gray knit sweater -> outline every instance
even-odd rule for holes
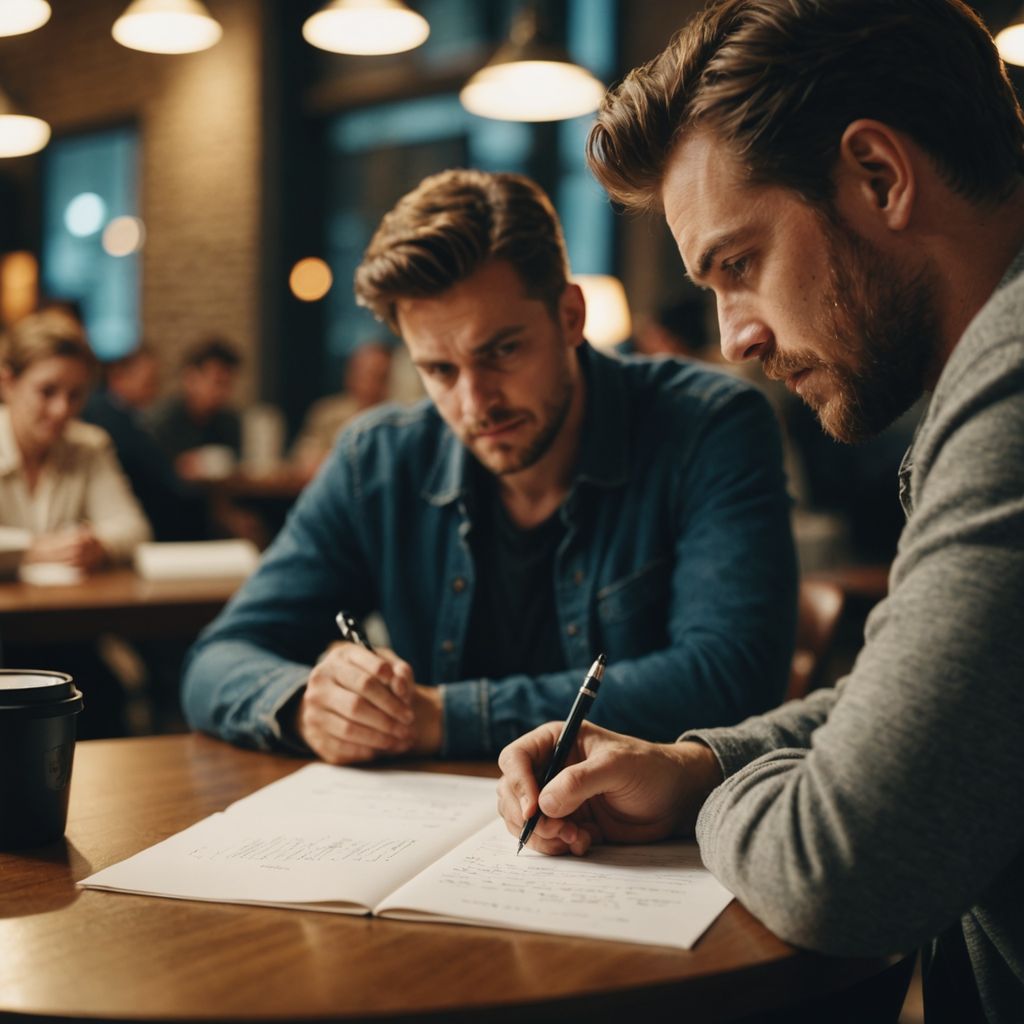
[[[696,830],[705,863],[767,927],[794,944],[834,955],[876,955],[929,947],[937,967],[924,981],[927,1019],[958,1019],[950,1006],[980,1006],[989,1022],[1024,1023],[1024,253],[957,344],[937,384],[928,412],[901,470],[901,493],[908,517],[890,579],[889,597],[868,617],[865,644],[850,674],[836,686],[731,728],[691,732],[713,748],[727,778],[705,803]]]

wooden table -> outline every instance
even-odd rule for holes
[[[135,639],[158,637],[189,639],[214,618],[241,583],[241,579],[146,581],[129,569],[116,569],[95,574],[77,584],[66,586],[41,586],[18,582],[0,582],[0,640],[15,641],[21,644],[45,644],[95,639],[100,633],[113,632]]]
[[[74,881],[137,852],[289,772],[301,762],[242,750],[193,734],[78,743],[66,842],[27,854],[0,854],[0,1017],[58,1016],[65,1019],[217,1020],[460,1021],[614,1021],[645,1019],[725,1020],[759,1009],[786,1006],[807,997],[843,989],[880,971],[889,961],[838,960],[799,952],[773,936],[738,904],[732,903],[692,951],[452,925],[384,921],[324,913],[182,901],[77,889]],[[418,768],[495,775],[493,764],[429,764]]]

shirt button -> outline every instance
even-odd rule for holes
[[[573,575],[573,581],[575,585],[579,586],[585,581],[585,575],[582,569],[577,569]]]
[[[449,654],[453,652],[455,647],[453,640],[444,640],[441,645],[441,648],[444,653]]]
[[[456,577],[452,583],[452,588],[455,593],[460,593],[464,591],[466,587],[466,582],[464,578],[460,577]]]
[[[567,627],[566,631],[569,636],[573,637],[577,635],[579,631],[578,626],[574,623],[570,623]]]

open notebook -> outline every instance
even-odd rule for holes
[[[84,887],[160,896],[510,928],[690,948],[729,902],[732,896],[702,867],[694,843],[599,848],[582,858],[548,857],[526,850],[516,857],[516,841],[495,816],[495,780],[465,776],[341,768],[318,764],[305,767],[158,844],[79,882]]]

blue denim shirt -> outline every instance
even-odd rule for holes
[[[585,670],[599,650],[607,654],[609,668],[590,717],[595,723],[652,740],[671,741],[687,728],[730,724],[777,704],[785,687],[795,628],[796,572],[778,429],[769,405],[757,391],[723,374],[677,360],[612,359],[584,346],[580,351],[587,391],[580,453],[572,487],[560,511],[566,528],[554,565],[555,598],[567,670],[534,677],[464,679],[460,670],[477,574],[467,537],[472,529],[469,454],[428,401],[410,408],[383,407],[366,414],[344,432],[327,463],[301,497],[257,570],[199,639],[189,656],[183,683],[184,710],[191,725],[245,746],[296,749],[296,740],[283,734],[277,714],[305,683],[311,666],[336,636],[334,616],[342,608],[359,615],[380,611],[395,651],[410,663],[418,683],[443,686],[444,757],[491,757],[510,741],[543,721],[565,718]]]

